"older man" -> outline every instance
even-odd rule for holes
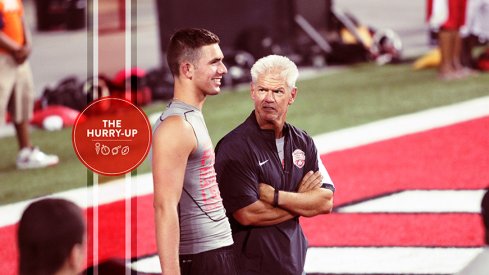
[[[302,274],[308,245],[299,223],[299,216],[311,217],[332,212],[334,186],[320,159],[312,138],[303,131],[285,122],[288,108],[296,99],[298,91],[295,85],[298,75],[298,70],[295,64],[286,57],[271,55],[258,60],[252,68],[251,97],[256,108],[245,121],[222,139],[216,147],[216,171],[218,175],[218,181],[226,210],[230,217],[240,274]]]

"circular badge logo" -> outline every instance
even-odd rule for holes
[[[293,158],[293,162],[296,167],[301,168],[305,165],[305,154],[302,150],[298,149],[296,149],[292,154]]]
[[[93,102],[82,111],[78,116],[75,122],[72,132],[72,140],[74,151],[82,163],[89,169],[96,173],[108,176],[115,176],[127,173],[138,167],[145,159],[150,149],[151,143],[151,126],[147,117],[142,110],[130,102],[119,98],[114,98],[106,97]]]

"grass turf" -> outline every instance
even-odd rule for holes
[[[373,64],[361,64],[347,69],[324,74],[312,79],[300,81],[297,85],[299,89],[298,98],[289,110],[288,121],[314,135],[381,119],[489,95],[489,74],[484,74],[465,80],[449,82],[436,81],[436,72],[432,70],[420,71],[413,71],[409,65],[392,65],[379,67]],[[71,143],[71,128],[55,132],[37,131],[32,132],[32,141],[44,151],[60,155],[60,165],[46,169],[23,171],[16,170],[14,163],[17,151],[15,137],[0,138],[0,151],[3,155],[0,159],[0,205],[74,188],[86,186],[89,174],[74,153]],[[214,145],[224,135],[244,120],[249,114],[253,107],[247,87],[239,91],[224,91],[221,95],[208,98],[203,111]],[[166,104],[161,102],[143,108],[148,113],[161,112]],[[137,173],[145,173],[150,171],[150,164],[146,161],[137,169]],[[114,178],[101,177],[99,181],[104,182]]]

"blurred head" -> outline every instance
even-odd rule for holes
[[[251,69],[252,82],[251,85],[251,98],[253,99],[255,107],[255,113],[258,123],[262,129],[277,129],[281,130],[285,121],[288,106],[294,102],[297,94],[297,89],[295,85],[298,75],[298,68],[293,62],[286,57],[275,55],[269,55],[258,60]]]
[[[214,94],[219,93],[222,77],[227,71],[226,67],[222,62],[224,56],[218,44],[220,41],[218,37],[210,31],[203,29],[183,29],[178,31],[171,37],[167,52],[167,61],[174,78],[186,79],[191,81],[199,89],[206,93]]]
[[[488,188],[484,196],[483,197],[481,204],[481,213],[483,221],[485,228],[485,241],[488,246],[489,244],[489,190]]]
[[[47,275],[54,274],[62,270],[66,270],[68,274],[78,274],[82,271],[85,257],[85,222],[80,208],[73,203],[63,199],[43,199],[30,204],[24,212],[19,223],[18,232],[18,245],[20,257],[19,268],[19,275]]]

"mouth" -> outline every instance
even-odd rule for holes
[[[215,84],[218,86],[219,86],[221,85],[222,77],[218,77],[220,78],[212,78],[212,80],[214,83]]]
[[[263,106],[263,110],[267,112],[273,112],[277,110],[273,107],[271,106]]]

